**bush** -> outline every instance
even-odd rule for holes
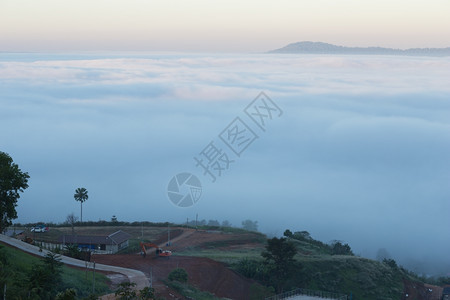
[[[118,288],[115,293],[115,296],[119,296],[119,298],[117,299],[124,300],[131,300],[136,298],[137,296],[137,294],[135,290],[132,289],[136,286],[136,283],[124,282],[118,286]]]
[[[171,281],[176,281],[186,283],[188,279],[188,275],[186,271],[182,268],[177,268],[170,272],[168,279]]]
[[[55,300],[75,300],[77,295],[75,289],[70,288],[68,289],[67,289],[63,292],[59,292],[56,296]]]

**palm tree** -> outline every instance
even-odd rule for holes
[[[75,200],[80,202],[81,204],[81,216],[80,220],[82,223],[82,203],[88,200],[88,191],[84,188],[77,188],[74,195]]]

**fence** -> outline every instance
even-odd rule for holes
[[[286,299],[290,297],[301,295],[324,298],[325,299],[329,299],[346,300],[348,299],[347,295],[323,291],[312,290],[300,288],[291,291],[276,295],[271,297],[265,298],[265,300],[277,300]]]

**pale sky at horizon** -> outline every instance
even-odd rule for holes
[[[442,0],[422,1],[390,1],[386,0],[374,1],[352,0],[334,1],[330,0],[298,1],[287,0],[275,1],[210,1],[206,0],[186,1],[179,0],[165,1],[122,0],[78,1],[44,0],[39,1],[23,0],[0,0],[0,51],[164,51],[231,52],[262,52],[300,41],[319,41],[348,46],[380,46],[398,48],[423,47],[450,47],[450,2]]]

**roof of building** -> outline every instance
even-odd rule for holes
[[[118,231],[106,236],[104,235],[63,235],[58,238],[58,242],[62,243],[75,244],[98,244],[113,245],[117,245],[122,243],[128,240],[131,236],[131,235],[121,230]]]
[[[13,236],[22,234],[25,231],[23,230],[11,229],[7,229],[4,233],[4,235],[11,237],[13,237]]]

